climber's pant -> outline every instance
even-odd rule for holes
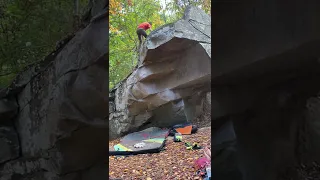
[[[138,28],[136,32],[138,36],[140,44],[142,43],[142,37],[143,35],[145,39],[147,36],[147,34],[145,30],[140,28]]]

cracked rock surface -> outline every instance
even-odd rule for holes
[[[108,102],[106,96],[108,92],[108,67],[107,63],[108,51],[108,31],[107,9],[103,9],[105,4],[101,8],[98,3],[99,7],[94,7],[98,13],[85,28],[77,32],[71,40],[65,43],[63,47],[49,54],[44,60],[28,67],[18,75],[12,84],[6,90],[1,90],[0,107],[0,180],[71,180],[108,179],[107,164],[104,164],[103,159],[107,159],[108,149],[107,145],[108,139],[108,126],[107,122]]]

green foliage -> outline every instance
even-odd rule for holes
[[[175,0],[171,1],[169,0],[169,2],[167,4],[167,8],[171,10],[172,12],[172,13],[176,14],[176,17],[182,17],[183,14],[186,7],[189,5],[197,6],[198,7],[205,11],[207,14],[211,14],[211,0]]]
[[[75,1],[65,0],[19,0],[15,1],[9,0],[0,0],[0,87],[7,86],[19,71],[27,65],[43,59],[47,55],[54,50],[56,42],[62,38],[67,34],[73,31],[75,7]],[[110,17],[109,32],[110,40],[109,44],[110,52],[109,87],[111,88],[128,75],[136,64],[138,59],[137,50],[138,40],[136,34],[136,27],[142,22],[149,21],[153,22],[153,30],[161,26],[175,21],[182,16],[185,7],[189,4],[200,6],[208,13],[210,9],[208,4],[209,0],[115,0],[109,0]],[[79,0],[79,13],[87,5],[89,0]],[[166,8],[160,4],[165,1]]]
[[[130,73],[137,62],[137,52],[138,40],[136,34],[136,29],[139,24],[146,21],[152,21],[153,25],[153,30],[159,26],[163,25],[163,21],[161,20],[159,11],[161,10],[159,1],[153,0],[135,0],[131,1],[125,0],[110,0],[109,23],[109,50],[109,87],[111,88],[118,82],[124,78]]]
[[[109,89],[113,88],[117,83],[127,77],[136,65],[138,58],[137,48],[139,43],[136,33],[137,26],[141,23],[151,21],[153,30],[166,24],[171,23],[181,18],[187,5],[194,5],[203,9],[209,13],[211,6],[211,0],[137,0],[109,0],[110,7],[109,8],[109,81]],[[161,1],[165,4],[165,8],[161,5]],[[148,35],[151,31],[147,32]]]
[[[0,3],[0,87],[7,86],[19,71],[27,65],[43,59],[47,54],[54,50],[56,42],[62,38],[67,34],[73,31],[73,25],[74,1],[60,0],[21,0],[17,1],[7,0],[1,0]],[[86,6],[89,0],[79,0],[80,10]]]

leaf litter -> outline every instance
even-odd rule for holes
[[[126,179],[161,180],[175,180],[202,179],[196,175],[196,171],[194,168],[194,161],[203,156],[203,150],[187,150],[184,142],[197,143],[201,146],[206,146],[210,147],[211,135],[211,127],[207,127],[199,129],[197,133],[190,135],[183,135],[183,142],[173,142],[172,138],[168,136],[164,150],[159,153],[149,154],[142,154],[124,157],[114,156],[109,156],[109,178],[112,179],[116,178],[126,180]],[[109,142],[109,148],[112,148],[115,144],[119,143],[119,139]]]

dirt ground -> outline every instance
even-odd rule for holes
[[[196,159],[203,156],[203,150],[187,150],[184,143],[187,142],[193,143],[197,143],[201,146],[206,146],[211,147],[210,140],[211,142],[211,127],[206,127],[204,128],[200,128],[197,133],[190,135],[183,135],[183,142],[173,142],[172,138],[167,138],[165,148],[163,152],[152,154],[145,154],[123,157],[109,156],[109,175],[110,179],[115,179],[120,178],[124,180],[128,179],[159,180],[175,180],[202,179],[196,175],[195,170],[193,166]],[[120,141],[118,139],[113,141],[109,142],[109,148],[111,148]]]

